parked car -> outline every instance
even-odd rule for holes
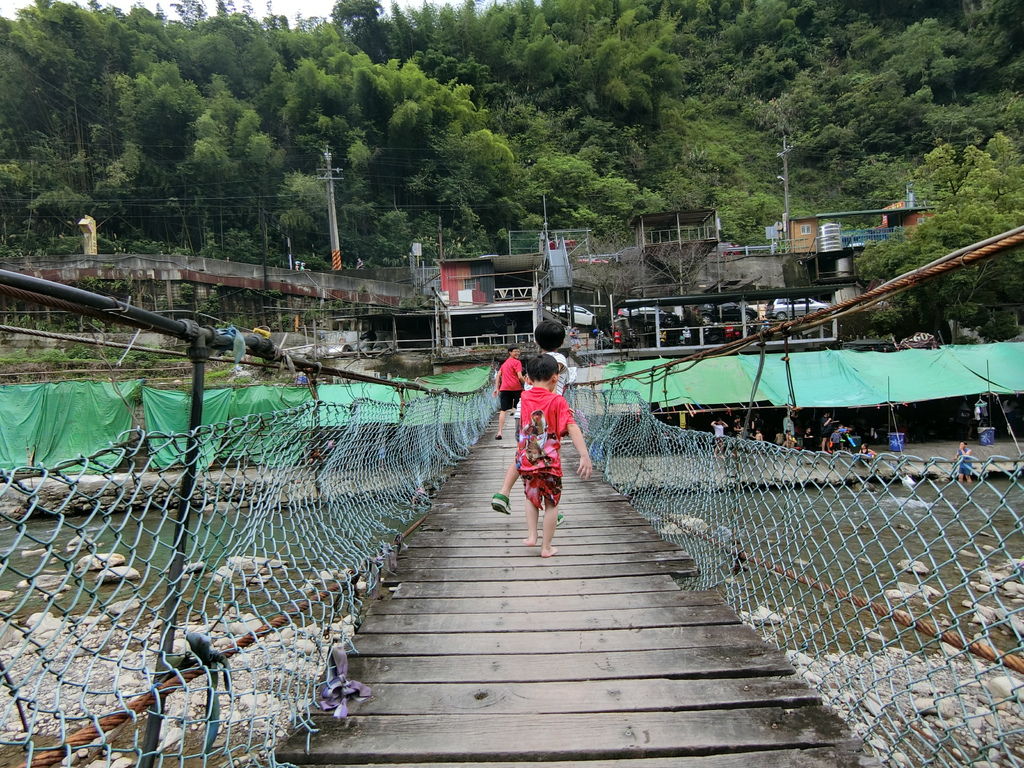
[[[789,319],[812,313],[826,308],[830,305],[819,300],[808,298],[798,298],[794,299],[775,299],[769,307],[769,313],[771,317],[781,320]]]
[[[582,305],[573,305],[571,324],[576,325],[594,325],[596,317],[594,312]],[[568,305],[560,305],[553,310],[553,313],[563,318],[569,318],[569,312]]]
[[[719,304],[707,303],[699,306],[700,314],[705,323],[742,322],[744,314],[748,323],[756,322],[759,318],[757,310],[749,305],[742,307],[738,302],[726,302]]]

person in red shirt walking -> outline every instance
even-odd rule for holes
[[[561,436],[568,434],[580,456],[577,472],[581,478],[588,479],[592,472],[592,462],[583,436],[564,397],[555,393],[558,377],[558,362],[550,355],[545,354],[530,359],[527,364],[527,375],[533,386],[522,394],[521,409],[522,418],[517,441],[516,467],[522,480],[526,499],[527,538],[522,542],[528,546],[537,545],[539,510],[545,509],[541,557],[547,558],[557,554],[557,549],[552,546],[561,494],[563,472],[560,457]]]
[[[500,367],[495,381],[494,396],[500,396],[498,425],[495,440],[501,440],[507,413],[516,409],[522,393],[524,380],[522,364],[520,360],[521,350],[516,346],[509,346],[508,351],[508,357]]]

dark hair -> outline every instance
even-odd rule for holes
[[[528,377],[535,382],[546,382],[553,378],[558,372],[558,363],[551,355],[543,354],[532,358],[527,362],[526,367]]]
[[[546,320],[539,323],[536,327],[534,333],[535,340],[539,347],[546,351],[554,351],[561,347],[565,339],[565,329],[561,324],[550,320]]]
[[[510,353],[519,349],[518,345],[509,345],[507,348],[507,352],[509,352]]]

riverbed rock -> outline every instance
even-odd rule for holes
[[[44,573],[36,576],[30,580],[24,580],[15,585],[20,589],[32,588],[45,592],[61,592],[70,588],[65,582],[67,576],[63,573]]]
[[[1013,699],[1020,700],[1024,694],[1024,683],[1023,683],[1008,675],[997,675],[983,680],[983,685],[992,695],[996,700]]]
[[[37,640],[42,640],[54,634],[62,628],[65,623],[48,612],[38,612],[31,615],[25,620],[24,625],[32,637]]]
[[[923,716],[938,714],[935,702],[933,699],[926,697],[919,697],[913,699],[913,705],[916,711]]]
[[[905,559],[898,562],[898,568],[903,571],[907,571],[921,575],[926,575],[930,572],[930,568],[922,562],[918,560],[913,560]]]
[[[141,607],[140,601],[134,598],[130,598],[123,600],[114,602],[107,605],[104,610],[109,616],[117,618],[125,613],[137,610]]]
[[[119,553],[111,552],[109,553],[98,553],[94,555],[87,555],[81,558],[77,563],[75,567],[75,572],[80,574],[85,572],[102,570],[108,567],[115,567],[124,565],[126,559],[124,555]]]
[[[0,603],[14,597],[15,593],[13,591],[5,590],[0,590]]]
[[[676,523],[681,530],[690,533],[705,533],[709,527],[708,523],[699,517],[691,516],[682,516],[676,519]]]
[[[100,585],[106,583],[114,583],[128,581],[132,582],[141,580],[141,574],[135,568],[128,566],[114,566],[98,572],[95,578],[95,584]]]

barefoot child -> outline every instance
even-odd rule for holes
[[[567,433],[580,455],[578,474],[584,479],[590,478],[592,463],[582,434],[564,397],[555,393],[559,375],[557,361],[549,355],[539,355],[527,363],[527,376],[533,386],[524,392],[521,401],[523,426],[519,430],[516,457],[516,467],[523,483],[526,500],[527,538],[522,542],[528,546],[537,545],[539,512],[541,508],[545,509],[541,555],[545,558],[555,555],[558,551],[551,546],[557,520],[563,475],[560,456],[560,438]]]
[[[562,325],[553,321],[543,321],[536,326],[534,333],[535,341],[543,352],[553,358],[558,364],[559,379],[555,389],[555,393],[561,395],[564,388],[564,376],[567,371],[567,362],[565,356],[557,351],[563,343],[565,338],[565,331]],[[506,514],[510,514],[509,495],[514,484],[519,475],[514,460],[508,467],[501,490],[492,496],[492,508],[496,511]],[[516,420],[519,427],[521,409],[517,408]],[[530,388],[528,383],[525,388]]]

